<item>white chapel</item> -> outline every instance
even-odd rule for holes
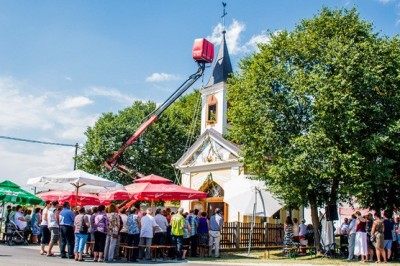
[[[200,91],[202,100],[201,117],[201,135],[197,140],[187,151],[174,165],[182,173],[182,185],[186,187],[206,192],[208,197],[200,200],[182,201],[181,204],[185,210],[194,209],[196,208],[211,215],[216,208],[220,208],[223,212],[225,222],[249,222],[251,214],[248,209],[244,211],[243,207],[238,207],[241,202],[248,200],[249,205],[253,206],[251,199],[252,194],[251,190],[247,192],[243,189],[250,186],[240,186],[250,181],[246,177],[246,170],[240,160],[240,147],[230,142],[223,137],[229,126],[227,118],[227,111],[228,107],[226,82],[230,74],[233,72],[225,37],[225,30],[222,33],[222,40],[217,57],[214,64],[212,73],[206,86]],[[274,198],[266,191],[263,192],[268,194],[264,202],[270,212],[286,214]],[[230,204],[224,200],[224,196],[233,193],[237,193],[236,203],[230,199]],[[239,192],[244,193],[249,196],[244,196]],[[272,219],[272,213],[268,215]],[[261,203],[259,200],[259,207]]]

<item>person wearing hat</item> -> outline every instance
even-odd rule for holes
[[[223,217],[221,216],[221,212],[219,208],[216,208],[215,211],[214,215],[211,215],[209,225],[210,223],[209,238],[209,255],[211,258],[212,254],[212,249],[213,243],[215,246],[215,258],[220,258],[219,251],[221,232],[224,221],[223,222]]]

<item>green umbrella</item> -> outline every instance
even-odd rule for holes
[[[6,202],[22,204],[37,205],[42,204],[43,200],[28,192],[22,189],[16,184],[8,180],[7,180],[0,183],[0,201],[4,203]]]

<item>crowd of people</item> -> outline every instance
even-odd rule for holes
[[[151,260],[150,246],[160,245],[174,246],[173,252],[169,252],[168,256],[180,260],[184,259],[188,256],[198,257],[198,245],[208,247],[208,254],[211,258],[213,249],[215,250],[214,257],[220,258],[219,250],[223,220],[221,211],[217,208],[212,216],[208,217],[206,212],[200,212],[196,209],[186,212],[180,207],[175,214],[170,208],[156,208],[155,213],[151,207],[142,212],[139,206],[119,209],[113,204],[106,206],[102,205],[88,209],[81,207],[71,208],[70,202],[64,202],[61,207],[57,201],[45,201],[46,205],[43,209],[25,210],[20,205],[12,207],[7,205],[5,224],[12,223],[20,230],[25,232],[25,236],[32,244],[40,244],[40,255],[55,256],[53,250],[55,245],[59,245],[61,258],[70,258],[83,262],[85,253],[92,255],[94,261],[113,261],[120,258],[120,244],[137,247],[129,257],[130,261]],[[400,218],[392,219],[392,213],[388,211],[383,212],[383,218],[380,213],[363,215],[358,211],[352,215],[351,219],[345,218],[337,232],[340,236],[341,244],[345,243],[348,261],[359,258],[363,262],[368,261],[387,262],[398,256],[397,249],[400,245]],[[302,245],[315,245],[313,238],[314,234],[312,225],[306,225],[303,219],[299,224],[297,219],[287,216],[284,225],[284,246]],[[165,257],[160,250],[154,255]],[[85,245],[89,240],[92,245]]]
[[[40,234],[40,223],[38,219],[40,219],[40,214],[41,208],[35,208],[32,214],[32,210],[25,209],[20,205],[14,206],[8,205],[5,214],[5,222],[6,228],[11,223],[19,228],[23,233],[26,239],[28,239],[30,243],[37,244],[38,242],[38,237]]]
[[[284,232],[283,247],[290,247],[298,245],[299,246],[314,245],[314,235],[313,226],[310,224],[306,225],[304,219],[301,220],[300,225],[297,218],[291,218],[291,216],[287,216],[284,225]],[[300,249],[300,253],[305,253],[305,249]]]
[[[348,245],[348,262],[359,257],[361,262],[372,261],[376,258],[376,262],[386,262],[394,259],[397,254],[397,248],[400,244],[400,218],[392,219],[392,213],[384,210],[382,218],[380,213],[362,215],[358,210],[357,212],[352,215],[350,219],[345,218],[339,229],[339,233],[347,239]]]
[[[21,206],[16,206],[14,212],[11,206],[7,211],[7,221],[13,221],[19,229],[28,232],[27,228],[29,223],[31,243],[39,243],[40,236],[40,254],[50,257],[54,257],[54,245],[59,244],[61,258],[69,258],[84,262],[84,253],[91,254],[95,262],[107,261],[114,261],[120,258],[120,245],[138,247],[129,258],[132,262],[139,260],[151,260],[150,245],[168,245],[176,248],[170,249],[169,254],[156,254],[156,256],[169,257],[182,260],[189,256],[198,257],[198,245],[209,246],[209,256],[212,256],[213,246],[215,250],[214,257],[219,257],[219,245],[223,221],[220,209],[216,208],[214,213],[211,217],[207,217],[207,213],[195,209],[185,213],[183,208],[179,208],[176,213],[171,212],[171,208],[157,208],[154,215],[151,207],[141,213],[139,206],[119,210],[114,203],[108,206],[100,205],[87,210],[83,207],[71,208],[70,202],[65,202],[60,207],[58,201],[46,201],[43,209],[38,208],[34,210],[34,214],[27,217],[24,213]],[[87,245],[88,240],[91,245]]]
[[[345,218],[336,233],[340,235],[340,251],[348,253],[347,261],[360,259],[361,262],[372,261],[376,260],[377,263],[391,261],[398,255],[398,247],[400,247],[400,217],[393,219],[391,211],[384,211],[382,217],[380,213],[373,215],[370,213],[363,215],[358,211],[351,216],[351,219]],[[284,224],[284,238],[283,243],[284,247],[310,245],[314,245],[313,233],[313,229],[312,225],[306,225],[303,219],[299,225],[296,218],[292,218],[288,216]],[[304,252],[300,247],[300,252]]]

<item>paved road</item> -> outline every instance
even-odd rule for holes
[[[181,266],[206,266],[210,265],[219,266],[261,266],[265,265],[272,266],[289,266],[305,266],[311,264],[296,263],[292,261],[285,263],[268,262],[256,263],[230,262],[218,261],[159,261],[155,262],[149,261],[137,263],[120,262],[104,263],[94,263],[93,260],[88,260],[84,262],[78,262],[74,260],[66,259],[61,259],[60,256],[52,257],[41,256],[39,253],[40,247],[38,246],[8,246],[0,243],[0,266],[40,266],[73,265],[109,265],[116,266],[121,265],[125,266],[130,265],[143,265],[147,266],[151,265],[170,266],[174,265]],[[58,246],[56,246],[54,250],[56,255],[57,255]],[[353,265],[353,263],[347,263],[343,262],[343,265]],[[323,264],[326,266],[336,266],[338,265],[333,265]]]
[[[74,260],[68,259],[61,259],[59,256],[55,257],[49,257],[39,255],[40,246],[8,246],[0,243],[0,266],[41,266],[64,265],[94,265],[98,264],[90,260],[83,262],[78,262]],[[177,261],[166,261],[154,262],[150,261],[148,262],[134,263],[120,262],[106,263],[114,266],[121,265],[164,265],[195,266],[205,266],[206,264],[201,262]],[[56,251],[58,247],[55,247]]]

